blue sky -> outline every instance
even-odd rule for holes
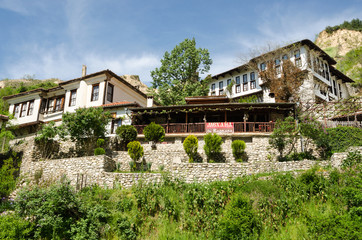
[[[166,0],[147,1],[125,0],[0,0],[0,32],[1,36],[0,53],[0,79],[8,78],[17,79],[27,75],[40,79],[55,77],[64,80],[80,77],[82,65],[87,65],[87,74],[108,69],[119,75],[128,74],[140,75],[142,81],[149,85],[151,81],[150,71],[160,66],[160,61],[165,51],[170,51],[180,42],[187,38],[195,37],[198,47],[209,49],[213,62],[210,73],[215,74],[225,71],[240,64],[240,56],[247,56],[250,50],[269,44],[282,44],[307,38],[314,41],[316,35],[328,25],[332,26],[354,18],[362,19],[362,0],[337,0],[321,1],[315,0],[291,1],[256,0],[252,1],[220,0],[186,0],[182,1]]]

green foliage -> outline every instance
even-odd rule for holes
[[[97,146],[99,147],[103,147],[105,143],[105,140],[103,138],[99,138],[98,140],[97,138]]]
[[[242,159],[246,146],[245,142],[241,140],[234,140],[231,145],[232,151],[234,157],[237,162],[241,162],[244,160]]]
[[[287,117],[284,121],[278,120],[277,121],[274,129],[272,134],[271,135],[269,140],[269,144],[274,148],[278,150],[279,154],[279,160],[283,162],[284,156],[283,158],[283,153],[287,146],[291,147],[290,148],[289,152],[286,154],[288,154],[294,150],[297,137],[298,133],[298,129],[295,124],[295,120],[291,117]]]
[[[52,121],[47,124],[43,125],[41,129],[37,132],[37,136],[35,138],[36,147],[37,147],[42,157],[48,159],[46,158],[51,158],[54,153],[57,152],[57,143],[55,140],[56,136],[60,135],[61,136],[63,135],[59,132],[61,132],[61,128],[56,126],[54,121]]]
[[[132,160],[135,162],[142,158],[144,154],[144,150],[139,141],[133,141],[129,143],[128,143],[127,147],[128,149],[128,153]]]
[[[151,77],[153,78],[152,87],[158,91],[152,91],[156,101],[157,101],[162,105],[175,105],[184,104],[185,102],[184,98],[190,96],[200,96],[207,95],[208,91],[208,79],[200,82],[198,74],[203,74],[209,71],[212,62],[207,49],[197,48],[195,39],[186,39],[175,47],[170,53],[166,51],[161,62],[161,67],[151,71]]]
[[[213,134],[209,133],[204,136],[205,145],[204,146],[205,155],[206,153],[208,160],[212,162],[217,161],[222,149],[221,146],[223,142],[222,138],[218,135],[215,133]]]
[[[152,141],[156,143],[157,142],[161,142],[164,140],[165,132],[164,128],[158,124],[151,122],[149,125],[144,128],[143,133],[147,141]]]
[[[261,229],[258,219],[252,208],[252,204],[250,200],[240,194],[235,194],[231,200],[227,205],[224,211],[223,215],[220,219],[217,234],[218,239],[256,239]]]
[[[116,133],[120,139],[122,144],[123,149],[125,149],[125,148],[129,142],[134,141],[137,139],[137,131],[135,127],[131,125],[122,125],[116,129]]]
[[[332,26],[327,26],[325,29],[326,32],[330,34],[340,29],[354,30],[358,31],[362,31],[362,21],[357,18],[350,21],[344,21],[342,24],[331,27]]]
[[[355,151],[353,152],[349,152],[346,159],[343,160],[341,167],[344,169],[351,169],[355,167],[360,165],[362,162],[362,155],[359,151]]]
[[[121,239],[129,240],[133,240],[137,239],[138,232],[134,224],[132,224],[126,217],[122,217],[117,220],[117,227],[118,237],[119,235]]]
[[[354,146],[362,146],[362,130],[361,128],[351,127],[338,127],[334,128],[330,128],[326,130],[327,134],[327,138],[326,138],[329,143],[331,147],[332,151],[338,152],[342,152],[348,149],[349,147]]]
[[[0,216],[0,239],[14,239],[23,240],[31,239],[33,238],[34,224],[29,221],[23,219],[13,214],[8,214]]]
[[[1,165],[0,172],[0,198],[4,198],[8,197],[11,192],[15,189],[16,185],[16,179],[18,175],[21,161],[18,156],[19,155],[14,152],[9,153],[9,158],[4,160]]]
[[[106,152],[104,148],[99,147],[94,149],[94,154],[95,156],[100,155],[104,155]]]
[[[351,50],[344,56],[342,60],[337,63],[336,68],[354,80],[356,82],[352,84],[357,87],[362,88],[362,46],[359,47]]]
[[[258,101],[258,100],[257,96],[253,95],[250,95],[252,96],[242,97],[237,101],[240,103],[257,103]]]
[[[0,136],[1,148],[1,152],[6,152],[10,150],[9,141],[15,138],[15,137],[12,132],[12,131],[7,128],[6,124],[5,123],[1,129]]]
[[[185,151],[189,158],[189,162],[191,163],[194,162],[195,159],[197,155],[198,145],[198,139],[194,135],[190,135],[184,140],[183,145],[183,147]]]
[[[64,113],[62,119],[65,131],[70,136],[71,140],[76,141],[78,145],[82,147],[85,152],[90,155],[95,145],[98,138],[104,138],[106,131],[106,127],[109,122],[111,117],[109,112],[104,112],[102,108],[79,108],[73,113]]]

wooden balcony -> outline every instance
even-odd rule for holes
[[[275,122],[234,122],[234,133],[271,133],[275,126]],[[205,127],[205,123],[171,123],[167,124],[160,124],[165,130],[165,134],[190,133],[206,133]],[[138,134],[143,134],[143,129],[148,125],[133,125],[137,130]]]

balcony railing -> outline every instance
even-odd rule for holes
[[[270,133],[274,130],[275,122],[234,122],[234,132],[237,133]],[[171,123],[169,124],[160,124],[165,130],[166,135],[167,134],[190,133],[206,133],[205,127],[205,123]],[[143,129],[148,125],[134,125],[137,130],[138,134],[143,134]]]

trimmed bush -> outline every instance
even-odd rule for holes
[[[234,140],[231,145],[232,148],[232,152],[234,157],[237,162],[241,162],[243,161],[242,157],[243,158],[244,151],[246,147],[246,145],[244,141],[240,140]]]
[[[197,157],[198,143],[198,139],[194,135],[190,135],[184,140],[183,145],[183,147],[185,151],[189,158],[189,162],[191,163],[194,162],[196,155]]]
[[[214,162],[218,160],[217,158],[220,157],[221,150],[222,150],[221,146],[223,142],[222,138],[218,135],[215,133],[213,134],[209,133],[204,136],[205,145],[204,146],[205,155],[206,154],[208,159],[210,162]]]
[[[94,150],[94,154],[95,156],[100,155],[104,155],[105,153],[105,149],[100,147],[99,147]]]
[[[100,139],[97,139],[97,146],[99,147],[103,147],[105,142],[106,141],[102,138],[98,138]]]
[[[137,131],[135,127],[131,125],[122,125],[116,129],[116,133],[120,139],[122,144],[122,150],[125,150],[128,143],[136,140],[137,138]]]
[[[156,124],[153,122],[144,128],[143,133],[147,141],[151,141],[155,143],[160,142],[161,142],[164,140],[165,132],[164,128],[158,124]]]
[[[136,162],[137,161],[142,157],[143,157],[144,153],[143,147],[141,145],[139,141],[133,141],[129,143],[128,143],[127,147],[128,149],[128,153],[132,160]]]

